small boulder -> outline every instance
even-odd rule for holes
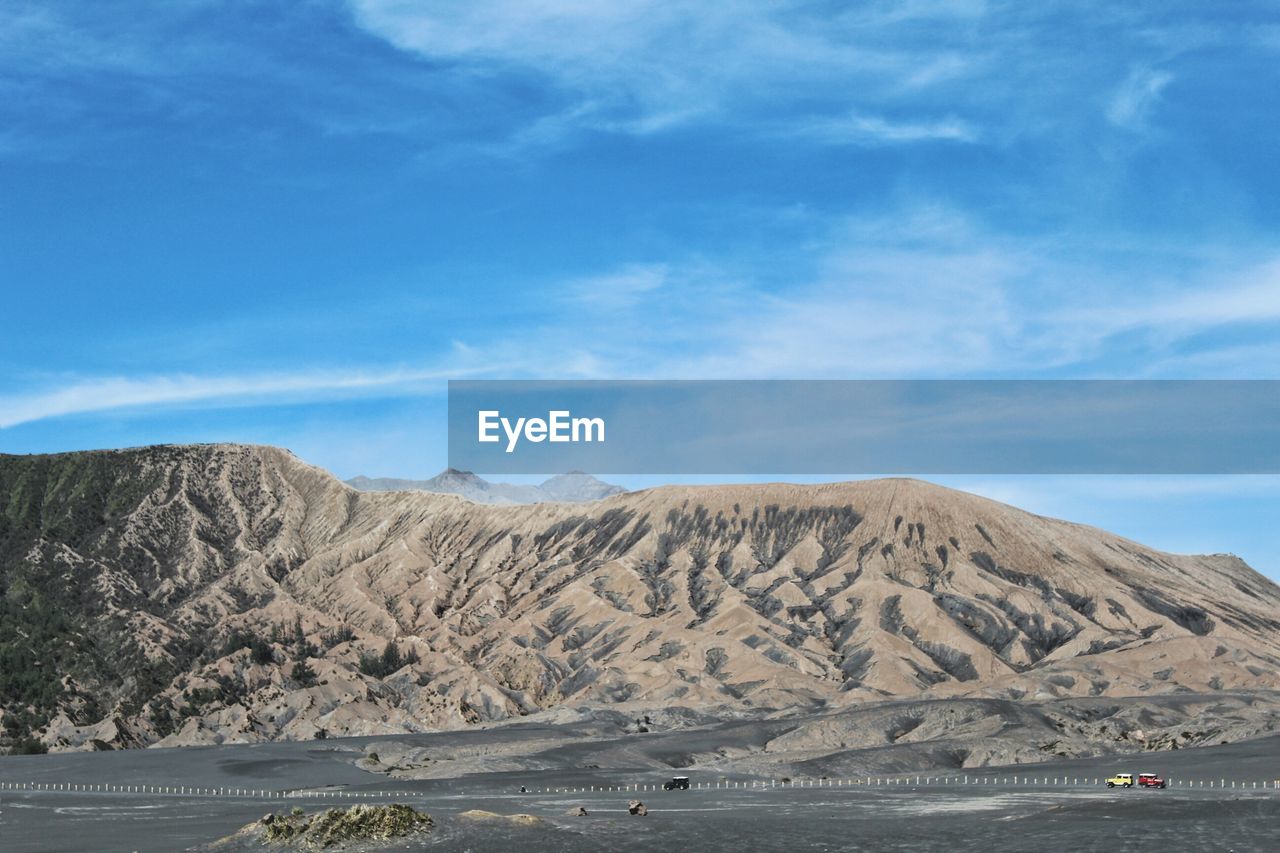
[[[629,802],[628,811],[630,815],[647,816],[648,811],[646,806],[640,800],[632,800]]]
[[[504,815],[484,810],[473,809],[459,813],[458,817],[469,820],[489,822],[507,822],[518,825],[531,826],[545,823],[542,819],[534,815],[522,814]]]
[[[543,819],[534,815],[520,813],[507,816],[507,820],[515,824],[525,826],[532,826],[544,823]]]
[[[587,810],[583,807],[579,806],[568,811],[567,814],[571,816],[581,817],[588,816]]]

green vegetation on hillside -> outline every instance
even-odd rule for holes
[[[142,593],[156,585],[155,555],[125,541],[120,523],[164,483],[161,465],[150,464],[172,450],[157,448],[123,454],[103,452],[49,456],[0,456],[0,707],[5,713],[4,737],[11,750],[32,750],[31,735],[59,710],[66,710],[75,723],[95,722],[118,699],[133,709],[150,696],[195,654],[181,638],[166,647],[170,659],[149,659],[130,639],[126,624],[113,613],[96,581],[104,564],[127,573]],[[147,612],[151,609],[138,595],[114,603]]]
[[[365,653],[360,656],[359,665],[360,671],[366,675],[380,679],[385,678],[407,665],[414,664],[420,660],[416,651],[412,649],[406,654],[401,654],[393,642],[388,641],[381,654]]]

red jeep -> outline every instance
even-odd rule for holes
[[[1163,789],[1167,787],[1167,781],[1154,773],[1139,773],[1137,783],[1139,787]]]

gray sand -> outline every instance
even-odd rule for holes
[[[1094,785],[1015,785],[1003,781],[1013,775],[1093,778],[1119,771],[1157,771],[1173,779],[1264,781],[1280,775],[1280,735],[1224,746],[958,772],[999,781],[967,787],[905,784],[892,787],[720,789],[671,792],[517,793],[521,784],[536,792],[548,787],[659,784],[672,774],[647,767],[649,750],[661,752],[713,732],[672,732],[670,737],[643,741],[641,767],[584,768],[583,759],[601,753],[601,742],[559,746],[535,756],[545,769],[468,773],[448,778],[397,781],[352,765],[373,744],[483,746],[487,741],[544,740],[552,726],[530,726],[396,738],[0,758],[0,781],[104,783],[369,792],[393,788],[411,795],[395,797],[430,812],[439,824],[418,846],[443,850],[742,850],[959,850],[1094,849],[1267,850],[1280,835],[1280,790],[1175,788],[1164,791],[1110,790]],[[174,851],[209,843],[272,811],[331,804],[315,800],[0,791],[0,836],[7,851]],[[456,815],[470,809],[540,815],[547,823],[533,827],[471,822]],[[746,779],[740,774],[686,770],[696,783]],[[713,733],[724,742],[758,736],[736,723]],[[625,803],[637,795],[653,810],[647,819],[627,816]],[[588,818],[566,817],[570,806],[586,806]]]

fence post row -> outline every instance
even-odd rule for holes
[[[187,796],[274,798],[302,797],[334,799],[410,797],[419,796],[407,791],[386,792],[336,791],[279,791],[176,786],[120,785],[107,783],[33,782],[0,781],[0,790],[21,791],[144,794]],[[870,786],[898,786],[912,784],[912,777],[866,777],[859,779],[811,779],[725,780],[693,784],[694,789],[757,789]],[[1022,785],[1060,786],[1081,784],[1080,777],[986,777],[965,775],[961,777],[914,777],[914,784],[1017,786]],[[1196,780],[1177,779],[1168,781],[1169,785],[1188,788],[1280,790],[1280,780]],[[632,783],[629,788],[625,785],[538,789],[538,793],[550,794],[640,791],[657,791],[658,785]],[[1083,779],[1085,785],[1101,786],[1103,779]]]

